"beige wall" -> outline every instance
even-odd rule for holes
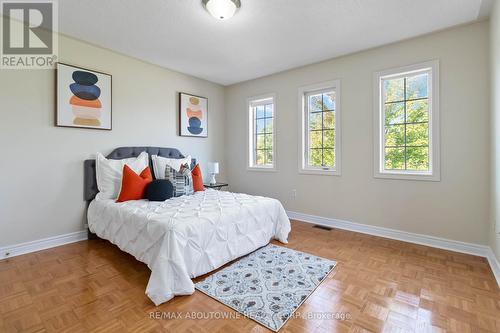
[[[91,157],[98,151],[106,153],[119,146],[144,145],[177,147],[183,152],[195,156],[203,163],[215,160],[221,162],[221,179],[229,179],[232,190],[271,196],[280,199],[288,210],[482,244],[489,242],[499,253],[500,243],[489,225],[490,187],[489,93],[488,76],[489,51],[488,22],[481,22],[335,59],[224,88],[215,84],[152,65],[66,37],[60,36],[60,61],[113,74],[113,131],[54,128],[54,71],[0,71],[0,139],[3,157],[0,162],[0,247],[4,246],[82,230],[85,205],[83,198],[83,160]],[[373,179],[373,107],[372,76],[375,71],[431,60],[440,59],[441,91],[441,183]],[[340,78],[342,85],[343,134],[342,177],[298,175],[298,116],[297,93],[299,86]],[[277,93],[277,173],[246,171],[246,131],[245,104],[248,97],[267,93]],[[210,102],[208,139],[182,138],[177,135],[177,116],[176,95],[179,90],[207,96]],[[492,21],[492,43],[500,45],[498,5]],[[494,82],[500,80],[499,65],[493,60],[495,71]],[[297,189],[297,198],[292,198],[292,189]],[[497,46],[492,52],[498,58],[499,51]]]
[[[209,161],[221,161],[221,172],[225,172],[224,155],[224,90],[222,86],[165,69],[69,38],[60,36],[60,61],[113,74],[113,131],[103,131],[54,127],[55,94],[54,90],[55,70],[0,71],[0,140],[1,144],[0,177],[0,247],[27,241],[83,230],[85,204],[83,200],[83,160],[91,157],[98,151],[106,153],[119,146],[134,146],[143,145],[179,148],[182,152],[197,157],[204,166]],[[182,138],[177,135],[177,94],[181,91],[209,97],[209,138]]]
[[[491,203],[492,221],[489,232],[490,245],[500,261],[500,206],[499,202],[500,196],[500,176],[498,172],[500,169],[500,4],[496,1],[490,21],[491,57],[491,86],[492,134],[491,138],[492,142],[491,147],[492,162]]]
[[[489,56],[488,22],[473,24],[292,70],[227,87],[225,97],[226,121],[226,158],[232,190],[271,196],[280,199],[288,210],[447,238],[462,241],[486,244],[489,216],[489,148],[489,86],[488,82]],[[441,82],[441,182],[431,182],[375,179],[373,175],[373,72],[439,58]],[[342,86],[342,177],[298,174],[298,87],[333,79],[340,79]],[[248,97],[268,93],[277,93],[277,173],[246,171],[246,101]],[[292,189],[297,189],[297,199],[292,199]]]

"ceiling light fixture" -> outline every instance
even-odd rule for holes
[[[217,19],[222,20],[226,20],[232,17],[241,6],[241,0],[201,0],[206,9],[211,15]]]

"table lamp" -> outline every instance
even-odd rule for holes
[[[213,162],[209,164],[209,170],[212,176],[210,182],[211,185],[213,185],[217,183],[215,176],[215,175],[219,174],[219,163],[217,162]]]

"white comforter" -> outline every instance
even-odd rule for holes
[[[177,295],[186,295],[194,293],[194,285],[190,279],[210,272],[232,260],[247,254],[267,244],[273,237],[286,244],[291,229],[289,220],[281,203],[275,199],[221,191],[207,190],[193,195],[173,198],[164,202],[151,202],[144,200],[116,203],[112,200],[93,200],[88,208],[88,219],[89,229],[100,237],[109,240],[140,261],[146,263],[152,272],[146,290],[147,295],[157,305],[167,301]]]

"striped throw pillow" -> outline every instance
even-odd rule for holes
[[[173,185],[174,193],[174,197],[179,197],[183,195],[191,195],[194,193],[193,186],[191,171],[187,165],[182,165],[180,171],[177,171],[171,167],[167,165],[165,172],[165,179],[170,181]]]

